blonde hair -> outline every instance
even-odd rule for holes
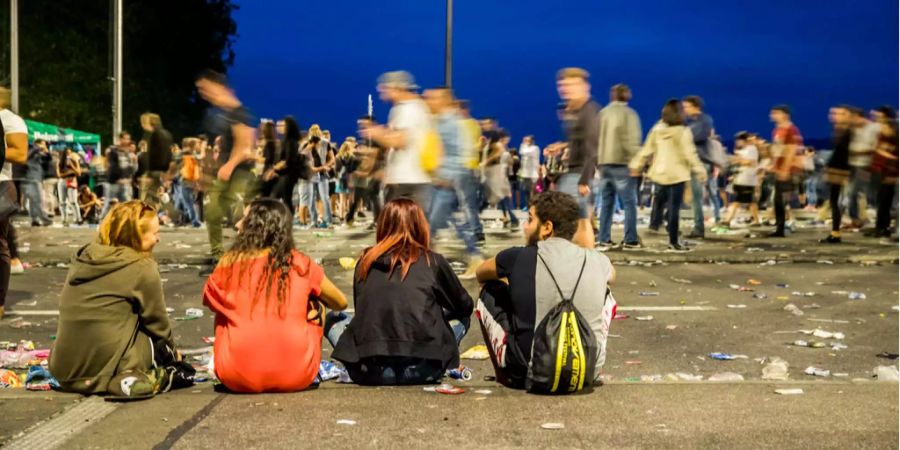
[[[342,156],[351,153],[353,149],[353,142],[349,141],[345,141],[341,146],[338,152],[338,156]]]
[[[586,70],[578,67],[569,67],[561,69],[557,72],[557,81],[569,78],[580,78],[585,81],[589,80],[590,74]]]
[[[154,113],[146,112],[140,116],[141,121],[146,120],[148,121],[154,130],[157,130],[163,127],[162,126],[161,119],[159,115]]]
[[[8,88],[0,86],[0,109],[6,109],[10,107],[11,101],[11,90]]]
[[[317,137],[321,138],[322,136],[322,132],[320,126],[317,124],[312,124],[309,129],[308,132],[308,136],[311,137]]]
[[[103,245],[128,247],[143,253],[142,237],[149,229],[151,220],[156,217],[156,209],[144,202],[135,200],[119,204],[112,209],[100,224],[97,239],[98,243]]]

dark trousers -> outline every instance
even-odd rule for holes
[[[654,194],[651,203],[650,222],[649,227],[657,231],[661,226],[665,217],[665,210],[668,199],[667,191],[664,190],[661,185],[654,185]]]
[[[0,219],[0,307],[4,306],[9,286],[10,274],[10,266],[11,254],[9,246],[9,233],[10,225],[9,218]]]
[[[892,184],[881,184],[878,189],[877,196],[877,208],[876,229],[880,231],[887,231],[890,229],[891,217],[891,213],[896,185]]]
[[[832,231],[839,232],[841,227],[842,215],[840,205],[840,197],[842,185],[838,184],[829,184],[829,200],[831,205]]]
[[[527,374],[528,360],[517,344],[514,331],[515,326],[514,322],[513,307],[509,286],[499,281],[490,281],[483,286],[476,308],[476,313],[494,370],[498,382],[505,386],[518,389],[524,389]]]
[[[372,181],[368,187],[355,187],[353,193],[353,200],[345,218],[345,222],[353,222],[361,204],[364,202],[370,207],[376,221],[381,211],[381,206],[379,197],[380,187],[379,183]]]
[[[293,201],[293,195],[295,187],[299,179],[297,176],[281,176],[275,179],[277,180],[272,188],[271,193],[273,197],[281,199],[284,204],[287,205],[293,215],[295,212]]]
[[[667,211],[666,217],[667,223],[667,230],[670,244],[674,245],[678,244],[679,234],[679,230],[680,210],[684,195],[685,183],[678,183],[670,185],[660,185],[661,193],[665,198]]]
[[[776,181],[775,185],[774,204],[776,223],[776,233],[784,234],[785,230],[786,214],[786,203],[789,199],[793,191],[793,183],[789,181]]]

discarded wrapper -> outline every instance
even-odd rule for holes
[[[353,270],[356,266],[356,262],[357,262],[355,258],[347,257],[342,257],[340,258],[339,259],[339,263],[343,269],[348,270]]]
[[[464,393],[465,391],[464,389],[448,384],[443,384],[435,388],[435,392],[442,393],[440,394],[456,395]]]
[[[803,389],[797,388],[793,388],[791,389],[777,389],[776,388],[775,393],[782,395],[799,395],[804,394],[804,393]]]
[[[642,321],[651,321],[653,320],[653,316],[651,315],[647,315],[649,316],[637,316],[636,315],[635,320]]]
[[[550,430],[557,430],[564,429],[565,425],[561,423],[545,423],[541,425],[542,430],[543,429]]]
[[[489,353],[487,348],[484,344],[480,344],[472,347],[467,350],[460,355],[460,359],[479,360],[485,360],[489,358]]]

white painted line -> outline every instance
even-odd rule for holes
[[[52,449],[61,447],[67,440],[76,435],[88,427],[96,423],[117,409],[118,405],[114,403],[104,401],[101,397],[94,396],[83,400],[60,415],[33,428],[20,437],[6,444],[7,449]]]
[[[714,311],[718,308],[703,306],[629,306],[619,306],[616,311]]]
[[[8,310],[4,313],[9,316],[59,316],[59,310],[20,310],[22,311],[14,310],[12,311]]]

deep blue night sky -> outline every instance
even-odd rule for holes
[[[639,112],[646,132],[666,98],[695,94],[703,96],[718,132],[727,138],[743,128],[769,134],[768,110],[774,103],[788,103],[794,108],[794,120],[807,138],[828,137],[827,107],[835,103],[849,103],[868,108],[881,104],[898,104],[898,2],[894,0],[822,1],[800,0],[783,1],[613,2],[580,0],[561,2],[541,0],[456,0],[454,29],[454,87],[460,97],[471,99],[475,116],[495,116],[512,135],[516,146],[524,134],[535,134],[540,145],[561,138],[556,115],[555,71],[573,64],[591,71],[594,96],[602,103],[607,102],[609,85],[626,81],[634,91],[633,107]],[[386,70],[409,69],[423,87],[443,84],[444,1],[321,1],[263,0],[242,2],[235,16],[238,26],[235,66],[228,72],[242,100],[263,118],[294,114],[305,129],[314,121],[336,134],[335,140],[355,132],[355,119],[366,111],[366,96],[373,93],[376,115],[383,121],[389,107],[377,100],[375,78]]]

